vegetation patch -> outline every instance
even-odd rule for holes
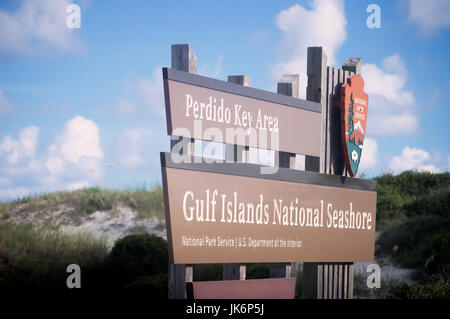
[[[0,203],[0,221],[8,219],[11,215],[11,212],[17,211],[23,214],[34,212],[56,210],[63,205],[67,207],[74,207],[73,212],[82,216],[86,216],[91,214],[96,211],[103,211],[116,210],[119,204],[123,204],[128,206],[138,212],[138,218],[146,218],[155,217],[160,220],[164,219],[164,208],[162,188],[158,185],[149,190],[143,185],[133,189],[123,190],[116,190],[97,187],[85,188],[73,191],[62,191],[18,198],[13,201]]]
[[[418,269],[422,272],[431,275],[447,276],[450,256],[450,173],[439,174],[423,173],[409,171],[395,176],[389,174],[378,177],[377,224],[377,230],[383,230],[377,242],[377,255],[382,256],[392,256],[392,260],[402,267]]]
[[[386,297],[390,299],[450,299],[450,280],[441,278],[437,279],[424,284],[416,283],[409,285],[400,285],[391,290],[391,291]]]

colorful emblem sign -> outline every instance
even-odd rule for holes
[[[352,177],[356,175],[360,162],[364,141],[364,137],[366,132],[366,128],[368,104],[368,96],[364,91],[364,81],[360,75],[356,74],[348,78],[347,83],[342,86],[340,106],[341,110],[342,136],[344,151],[346,159],[347,170]]]

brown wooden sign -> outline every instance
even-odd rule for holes
[[[280,168],[275,175],[260,175],[260,165],[238,163],[228,164],[192,164],[188,163],[174,164],[169,153],[161,153],[161,159],[166,212],[167,233],[171,263],[179,264],[277,262],[328,262],[373,261],[376,212],[376,182],[351,178]]]
[[[182,136],[203,140],[248,146],[320,157],[321,104],[269,92],[205,77],[168,68],[163,68],[167,126],[169,135]]]

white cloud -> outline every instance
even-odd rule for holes
[[[45,165],[46,167],[52,175],[59,175],[63,173],[65,168],[64,161],[61,157],[53,156],[46,161]]]
[[[36,1],[32,0],[24,0],[15,12],[8,12],[4,10],[0,10],[0,54],[26,54],[26,55],[38,53],[46,46],[50,48],[56,48],[66,50],[80,49],[82,45],[80,41],[74,37],[73,31],[66,26],[66,21],[69,14],[66,12],[67,6],[72,2],[68,0],[63,0],[59,1],[53,0]]]
[[[71,162],[75,163],[79,161],[81,157],[85,156],[103,159],[103,153],[99,143],[100,139],[98,126],[93,121],[80,116],[76,116],[67,122],[63,133],[56,144],[52,145],[52,149],[60,153],[65,160]]]
[[[300,85],[299,96],[304,99],[307,79],[306,76],[307,48],[311,46],[322,46],[326,52],[329,66],[335,64],[335,54],[346,38],[346,29],[347,21],[345,16],[343,0],[315,0],[311,2],[311,9],[309,10],[297,4],[286,10],[281,11],[276,18],[276,24],[282,33],[282,38],[280,52],[280,59],[275,65],[271,67],[271,72],[277,81],[284,74],[300,74]]]
[[[375,109],[370,116],[368,120],[369,124],[370,130],[374,135],[384,135],[388,136],[405,135],[410,135],[417,131],[418,127],[418,123],[417,118],[415,115],[404,112],[399,114],[389,114],[389,112],[381,112],[375,113]],[[372,103],[371,107],[372,106],[378,103]],[[379,102],[382,103],[387,103],[385,102]]]
[[[100,163],[104,156],[100,143],[99,129],[96,123],[81,116],[75,116],[66,123],[63,131],[48,148],[45,166],[49,174],[50,179],[49,183],[60,183],[63,181],[70,181],[74,179],[84,178],[93,181],[97,181],[103,176],[103,165]]]
[[[28,126],[20,131],[17,141],[13,139],[9,136],[5,136],[0,144],[0,157],[6,158],[9,164],[14,164],[18,163],[21,159],[28,158],[28,159],[33,157],[38,146],[38,142],[39,128],[35,126]]]
[[[412,92],[403,90],[407,79],[407,71],[403,61],[397,53],[384,59],[382,62],[383,69],[378,68],[376,65],[368,64],[363,65],[362,75],[364,76],[367,94],[380,95],[386,98],[390,102],[400,105],[410,105],[414,103],[414,98]]]
[[[29,157],[33,157],[38,147],[38,142],[39,128],[35,126],[29,126],[21,131],[19,135],[19,139],[23,152],[24,156]]]
[[[19,132],[17,140],[5,135],[0,144],[0,183],[7,184],[0,188],[0,198],[14,198],[18,195],[22,196],[32,193],[36,193],[66,189],[75,189],[88,186],[94,182],[98,182],[103,176],[103,151],[100,144],[99,130],[96,123],[81,116],[77,116],[66,122],[63,130],[48,147],[39,150],[39,128],[35,126],[26,127]]]
[[[359,167],[359,172],[369,172],[374,169],[378,162],[378,146],[376,140],[368,137],[364,137],[364,143],[363,150],[361,156],[361,161]]]
[[[384,59],[381,68],[373,64],[363,64],[362,69],[362,73],[365,83],[365,90],[369,96],[368,128],[372,134],[377,135],[393,136],[398,135],[410,135],[416,132],[418,128],[418,122],[414,107],[415,101],[413,93],[404,88],[408,77],[406,67],[399,55],[395,54]]]
[[[25,176],[32,176],[37,175],[43,172],[43,167],[42,158],[34,158],[21,161],[17,163],[12,163],[4,162],[4,171],[0,173],[2,173],[9,177],[16,179],[17,178],[19,179]]]
[[[446,0],[429,0],[425,1],[421,0],[409,0],[409,16],[412,21],[418,25],[422,32],[428,32],[436,30],[440,28],[450,28],[450,1]]]
[[[118,146],[120,150],[119,157],[119,163],[123,166],[129,169],[136,169],[140,167],[145,166],[146,161],[143,159],[145,151],[150,149],[150,145],[153,135],[151,131],[147,129],[142,128],[140,129],[128,129],[124,131],[119,139]]]
[[[404,147],[400,156],[394,156],[391,160],[389,165],[389,169],[395,173],[401,173],[402,171],[415,169],[419,171],[438,172],[438,168],[430,163],[433,160],[428,152],[421,149],[416,148]]]

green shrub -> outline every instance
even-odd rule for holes
[[[377,230],[381,230],[389,226],[393,220],[405,217],[428,215],[434,215],[445,216],[449,214],[450,202],[450,173],[434,174],[425,172],[407,171],[398,175],[386,174],[380,176],[374,179],[378,182],[377,189]]]
[[[424,269],[427,260],[431,257],[435,258],[436,262],[447,263],[450,258],[449,240],[450,220],[450,216],[443,217],[437,216],[425,216],[413,216],[406,221],[387,230],[382,233],[377,242],[378,247],[378,253],[385,256],[392,254],[392,249],[394,245],[399,246],[398,255],[393,257],[393,261],[404,267]]]
[[[403,284],[393,289],[387,297],[393,299],[450,299],[450,281],[441,278],[433,282],[422,284],[415,283],[410,285]]]
[[[403,210],[404,200],[398,190],[397,190],[391,185],[387,185],[379,184],[377,188],[377,212],[376,216],[377,220],[377,229],[383,228],[388,221],[401,217]]]
[[[126,285],[136,280],[140,277],[146,277],[161,274],[167,275],[168,269],[168,257],[167,242],[163,239],[153,234],[138,234],[136,235],[130,235],[117,240],[107,259],[107,263],[115,278],[119,281],[119,285]]]
[[[446,264],[450,264],[450,233],[446,232],[444,232],[440,233],[434,234],[431,240],[431,246],[433,255],[438,259],[439,263]]]
[[[25,204],[29,202],[32,198],[31,196],[25,196],[21,197],[17,196],[17,198],[16,202],[21,204]]]
[[[439,174],[424,172],[418,172],[413,170],[411,171],[406,171],[398,175],[384,174],[376,178],[379,185],[392,186],[403,196],[415,196],[428,193],[433,190],[437,190],[446,188],[448,190],[450,183],[450,173],[443,173]]]
[[[417,199],[408,204],[404,206],[406,216],[429,215],[434,215],[443,216],[447,215],[450,211],[450,193],[447,189],[442,189],[437,191],[433,191],[425,195],[421,195],[417,197]]]
[[[377,190],[377,231],[383,231],[377,241],[377,255],[390,256],[395,245],[399,247],[398,254],[392,258],[394,262],[404,267],[415,268],[428,274],[441,273],[449,263],[450,257],[450,173],[435,174],[412,171],[407,171],[398,175],[386,174],[376,178],[378,183]]]
[[[398,175],[384,174],[374,179],[378,182],[377,189],[377,229],[383,228],[390,220],[403,216],[430,215],[443,215],[448,214],[450,205],[450,173],[434,174],[425,172],[407,171]]]

